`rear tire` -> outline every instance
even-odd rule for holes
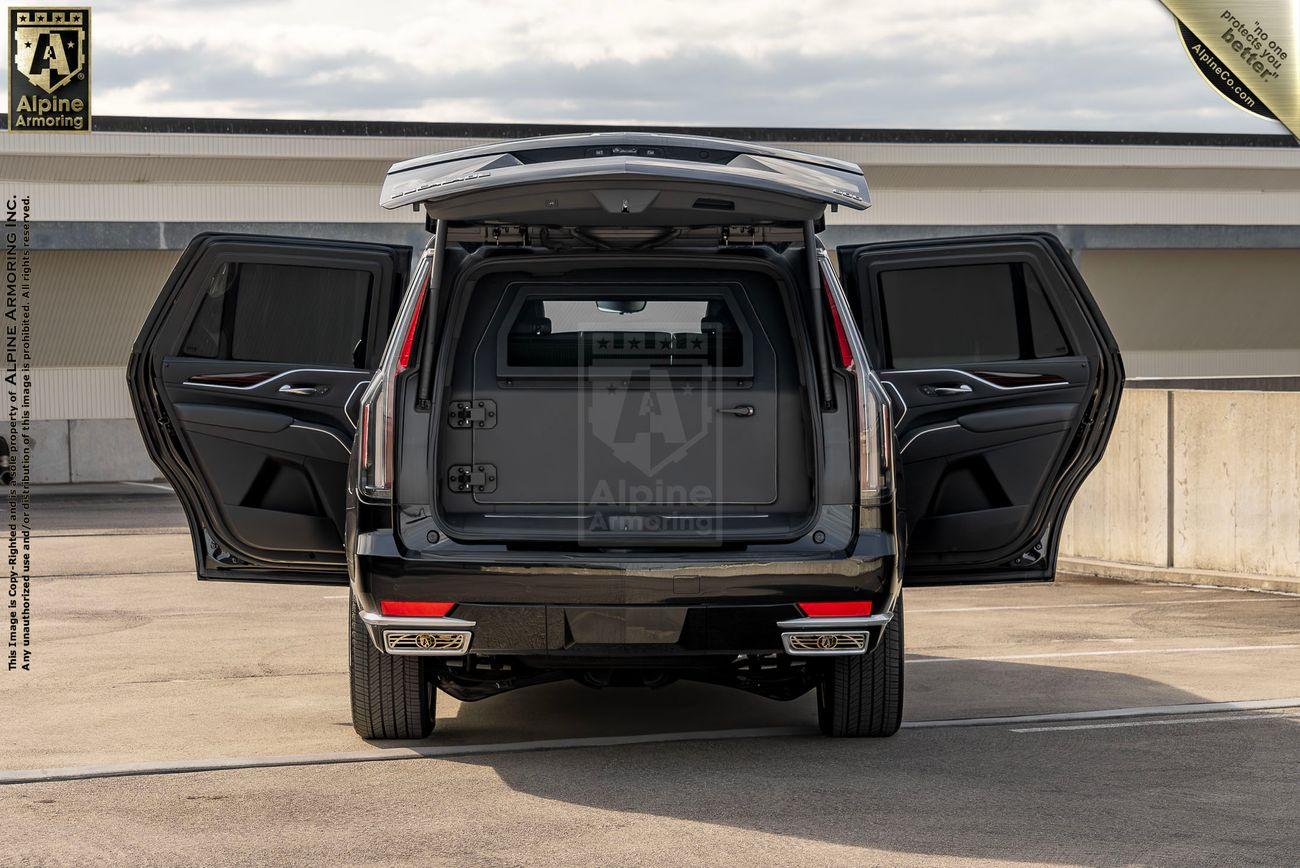
[[[380,651],[373,642],[361,618],[355,600],[349,597],[350,638],[349,651],[350,688],[353,726],[358,735],[365,739],[417,739],[427,737],[433,730],[435,721],[436,690],[427,677],[427,667],[422,657],[391,655]]]
[[[868,655],[839,657],[830,662],[817,688],[818,722],[822,733],[834,737],[886,737],[898,732],[902,719],[904,676],[903,655],[903,601],[900,595],[892,618],[878,647]]]

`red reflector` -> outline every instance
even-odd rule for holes
[[[853,370],[853,355],[838,308],[830,292],[829,286],[824,284],[829,309],[831,313],[842,365],[845,370]]]
[[[401,372],[407,369],[412,354],[413,346],[425,298],[428,291],[427,286],[420,288],[420,294],[417,299],[415,309],[397,361],[397,372]]]
[[[452,602],[430,602],[398,601],[382,600],[380,606],[382,615],[400,616],[441,617],[447,615],[456,604]]]
[[[803,602],[797,604],[807,617],[860,617],[869,616],[872,611],[872,601],[846,601],[844,602]]]

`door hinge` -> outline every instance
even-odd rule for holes
[[[448,472],[448,485],[452,491],[462,493],[491,493],[497,490],[497,472],[495,466],[490,464],[452,465]]]
[[[448,410],[448,423],[452,428],[461,429],[487,429],[494,428],[497,423],[497,406],[494,400],[487,399],[470,401],[454,401],[450,403]]]

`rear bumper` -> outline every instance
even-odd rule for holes
[[[891,616],[897,585],[891,537],[872,533],[851,557],[791,560],[764,559],[750,555],[698,557],[652,562],[580,555],[488,551],[471,561],[458,549],[455,557],[401,556],[381,534],[366,534],[359,539],[352,565],[353,590],[376,647],[393,654],[448,655],[472,654],[621,661],[628,665],[695,658],[780,653],[803,656],[868,652],[877,642]],[[804,618],[796,602],[870,599],[875,615],[856,619]],[[379,600],[455,602],[449,618],[386,617],[379,613]],[[839,635],[845,642],[825,648],[809,637],[827,632]]]
[[[697,660],[702,657],[726,657],[783,652],[791,656],[840,656],[867,653],[875,647],[893,614],[889,611],[861,618],[805,618],[794,604],[741,606],[655,606],[625,607],[469,604],[456,606],[454,617],[391,617],[364,612],[360,615],[377,647],[390,654],[420,656],[462,656],[468,653],[552,659],[555,663],[600,660],[608,664],[632,664],[648,658],[660,665]]]

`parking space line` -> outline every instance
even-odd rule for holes
[[[1284,650],[1300,648],[1300,644],[1289,644],[1186,647],[1182,648],[1132,649],[1118,649],[1095,651],[1050,652],[974,657],[941,657],[910,659],[904,661],[910,665],[949,663],[990,662],[999,661],[1130,655],[1149,655],[1217,652],[1248,652],[1272,650]]]
[[[75,781],[119,777],[129,777],[242,770],[444,758],[582,748],[815,735],[818,731],[810,725],[723,730],[656,733],[635,735],[588,737],[490,744],[383,748],[367,751],[279,756],[238,757],[88,765],[67,767],[0,771],[0,785]],[[1286,699],[1232,701],[1009,716],[903,722],[904,729],[935,729],[1133,717],[1141,717],[1300,707],[1300,696]]]
[[[1104,723],[1020,728],[1014,728],[1010,731],[1017,733],[1035,733],[1126,728],[1170,725],[1259,720],[1284,720],[1300,718],[1300,713],[1271,712],[1258,714],[1215,714],[1207,716],[1183,718],[1128,721]]]
[[[924,728],[963,727],[1104,720],[1122,718],[1162,717],[1171,715],[1218,714],[1275,709],[1300,708],[1300,696],[1265,700],[1237,700],[1155,706],[1134,707],[990,717],[904,722],[904,728]]]
[[[907,613],[910,616],[921,614],[959,613],[1034,610],[1100,608],[1145,608],[1151,606],[1180,606],[1222,604],[1248,602],[1297,602],[1297,597],[1257,595],[1202,599],[1204,598],[1152,601],[1053,604],[1037,604],[998,606],[983,606],[919,609],[908,608]]]

